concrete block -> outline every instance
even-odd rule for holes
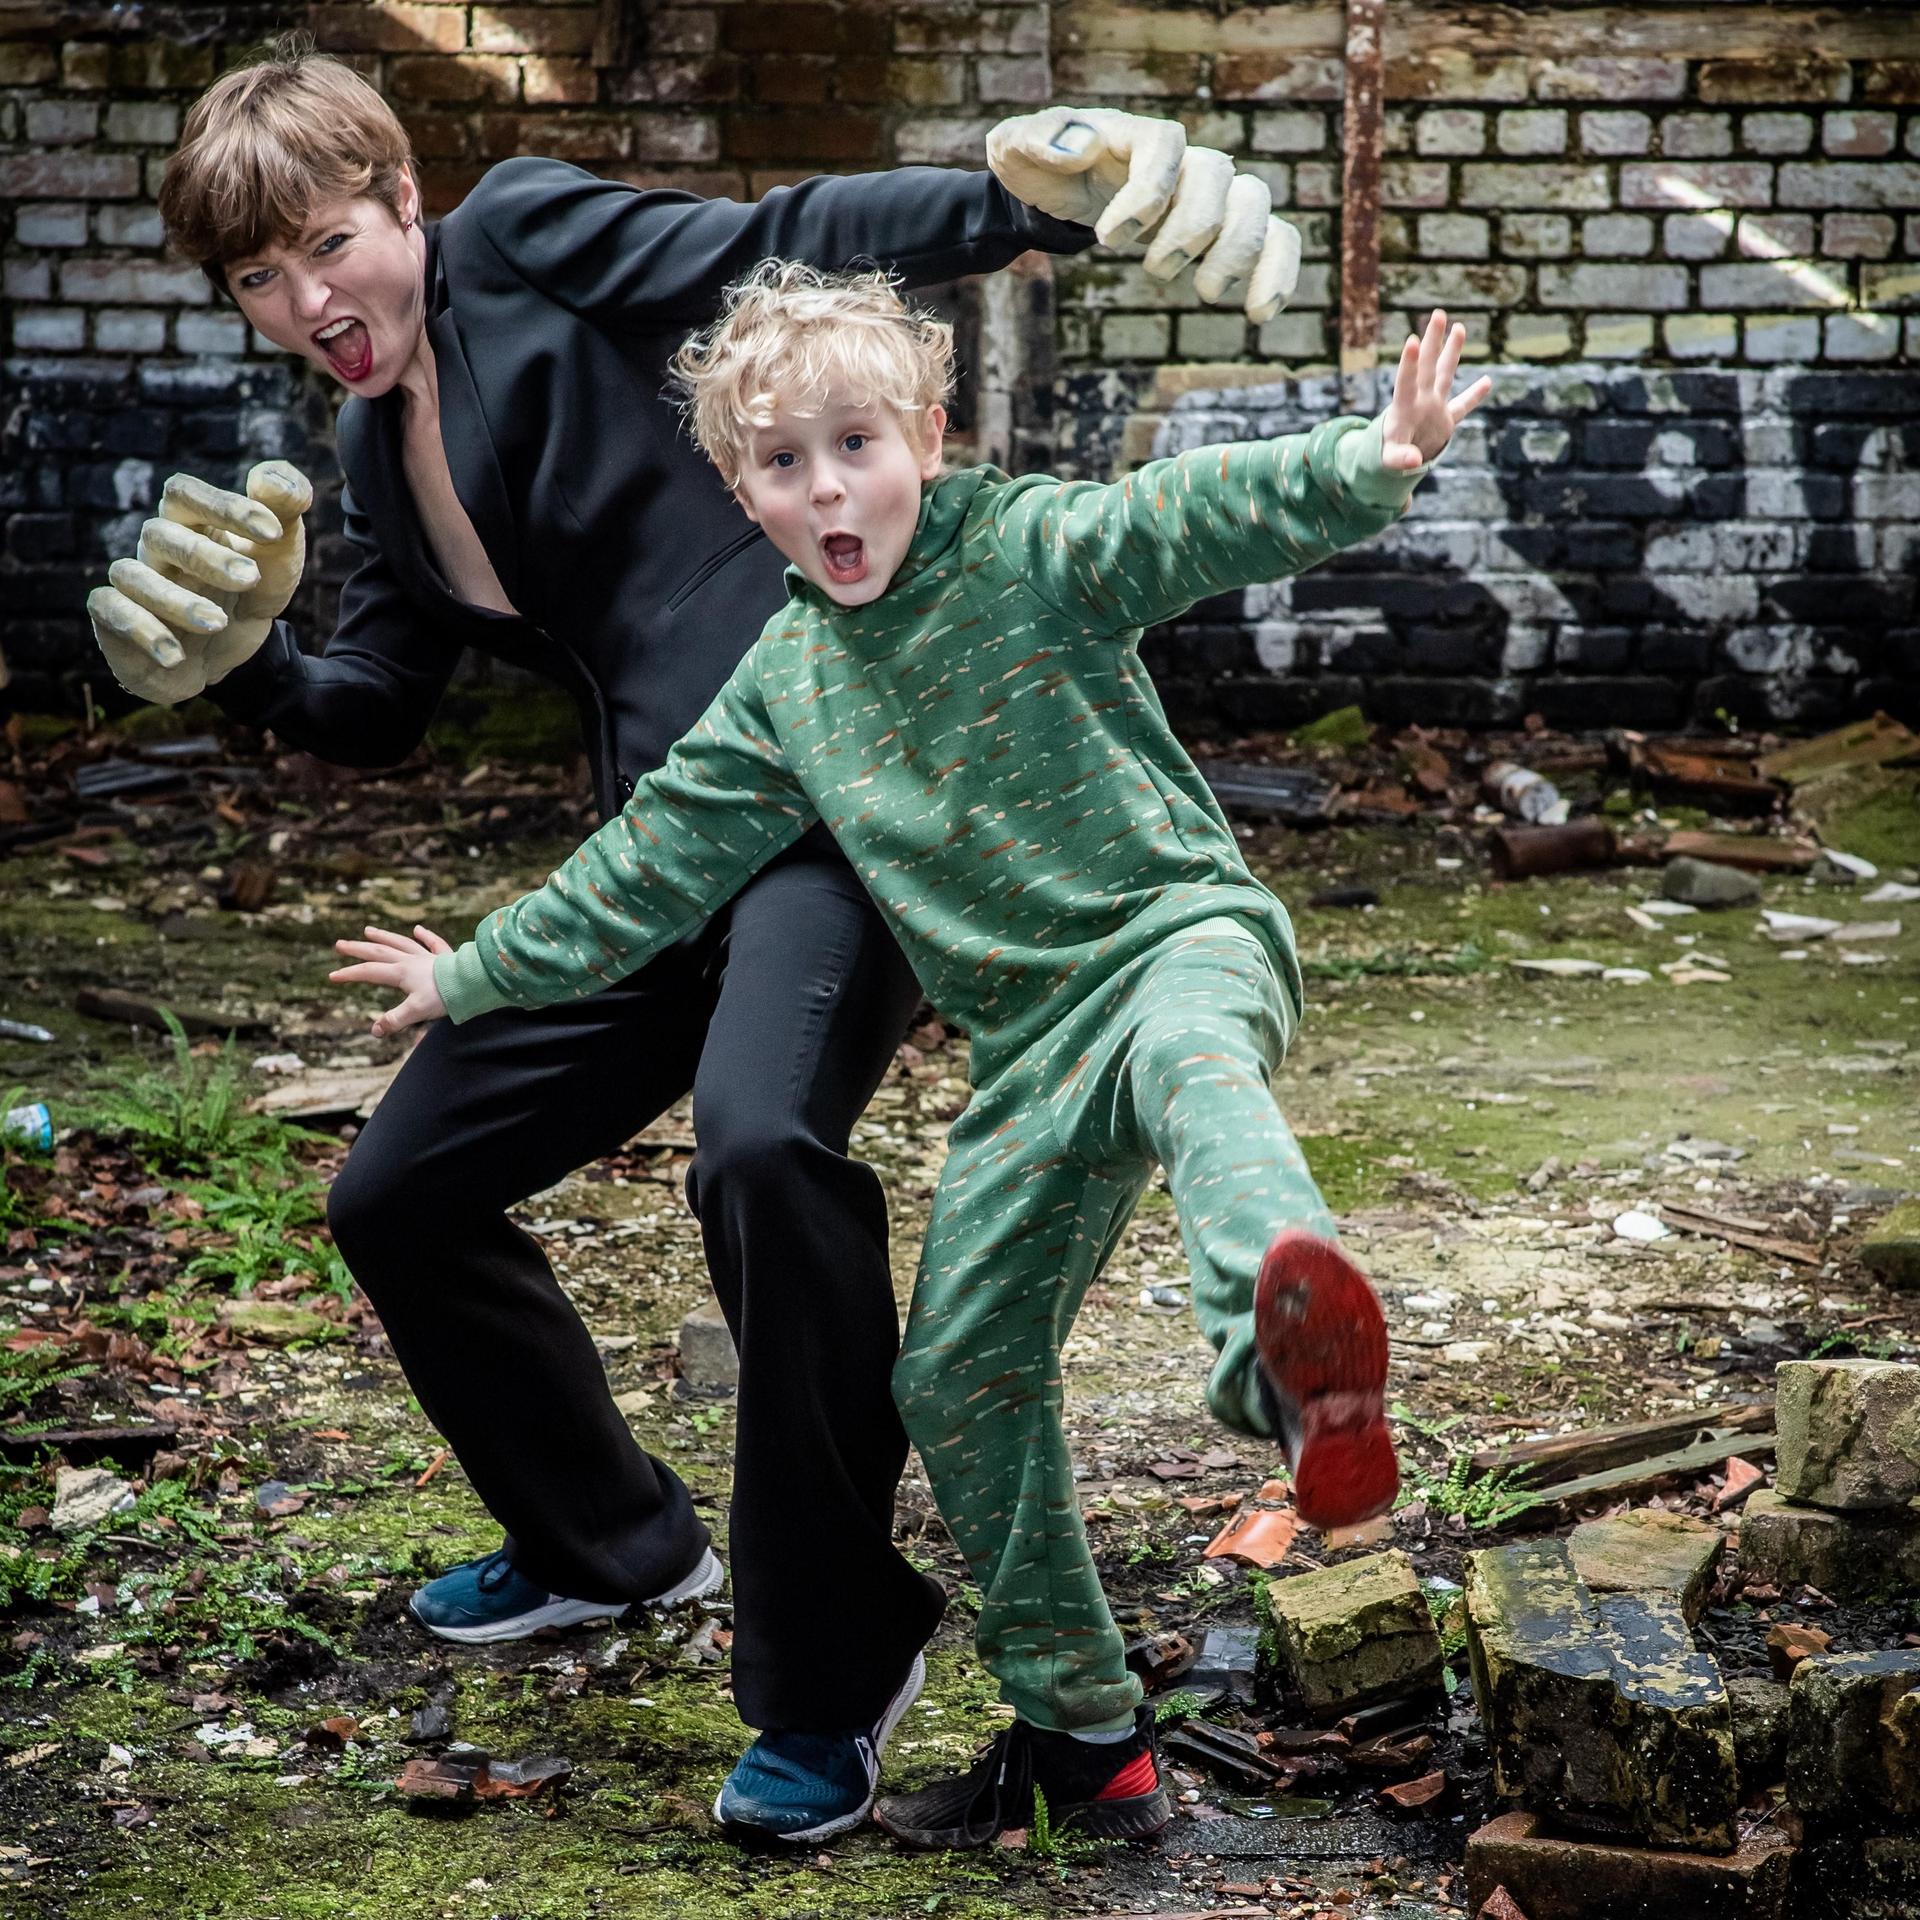
[[[1564,1543],[1544,1539],[1469,1555],[1466,1584],[1468,1636],[1474,1686],[1493,1759],[1495,1791],[1576,1831],[1649,1846],[1725,1853],[1734,1848],[1737,1793],[1729,1704],[1717,1667],[1696,1649],[1678,1600],[1663,1594],[1589,1594]]]
[[[1903,1509],[1920,1496],[1920,1366],[1867,1359],[1789,1361],[1776,1368],[1777,1452],[1776,1491],[1791,1500],[1846,1511]]]
[[[1879,1826],[1910,1823],[1920,1816],[1920,1648],[1894,1651],[1817,1656],[1800,1663],[1789,1691],[1786,1772],[1788,1800],[1801,1813],[1844,1824]]]
[[[1842,1513],[1790,1502],[1776,1492],[1764,1490],[1751,1494],[1743,1511],[1741,1530],[1741,1562],[1747,1575],[1783,1588],[1810,1585],[1838,1601],[1878,1594],[1920,1593],[1920,1506],[1892,1512]]]
[[[687,1313],[677,1334],[681,1377],[693,1388],[713,1392],[731,1392],[738,1387],[739,1374],[738,1359],[730,1331],[717,1303],[709,1301]]]
[[[1576,1572],[1590,1593],[1668,1593],[1677,1598],[1689,1627],[1698,1622],[1709,1586],[1726,1544],[1720,1528],[1688,1516],[1645,1508],[1576,1526],[1567,1542]]]
[[[1880,1218],[1862,1241],[1859,1251],[1861,1260],[1891,1286],[1920,1289],[1920,1198],[1901,1202]]]
[[[1788,1686],[1765,1675],[1741,1675],[1727,1680],[1737,1770],[1743,1798],[1757,1787],[1777,1784],[1784,1774],[1789,1698]]]
[[[1400,1551],[1385,1553],[1273,1582],[1267,1596],[1284,1679],[1316,1720],[1330,1721],[1362,1705],[1438,1686],[1444,1657],[1432,1614],[1410,1560]]]
[[[1476,1912],[1500,1885],[1531,1920],[1699,1920],[1786,1920],[1794,1849],[1780,1833],[1762,1830],[1726,1856],[1654,1851],[1556,1836],[1546,1831],[1539,1815],[1522,1811],[1497,1818],[1468,1838],[1466,1858],[1469,1912]]]

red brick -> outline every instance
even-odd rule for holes
[[[588,60],[576,58],[556,59],[530,55],[522,63],[524,100],[531,105],[594,104],[599,96],[599,75]]]
[[[658,112],[634,116],[632,123],[634,160],[644,162],[683,164],[708,163],[720,159],[718,127],[712,115],[681,112]]]
[[[527,6],[497,8],[475,7],[472,12],[471,41],[476,50],[501,53],[529,52],[547,55],[584,55],[592,52],[596,36],[596,9],[589,7],[559,6]]]
[[[1501,1885],[1531,1920],[1624,1920],[1628,1916],[1686,1916],[1686,1920],[1786,1920],[1793,1849],[1777,1832],[1755,1834],[1727,1856],[1639,1848],[1549,1836],[1536,1815],[1522,1812],[1500,1816],[1469,1837],[1466,1856],[1467,1909],[1475,1914]]]
[[[458,114],[410,112],[404,122],[415,156],[422,161],[448,161],[468,158],[473,147],[468,122]]]
[[[590,166],[627,157],[632,139],[628,122],[605,115],[513,114],[488,114],[481,120],[479,150],[483,157],[497,160],[530,153]]]
[[[63,85],[72,90],[96,91],[108,88],[111,84],[111,48],[107,43],[75,41],[67,44],[62,48],[61,64]]]
[[[9,42],[0,45],[0,86],[36,86],[45,84],[52,80],[58,66],[57,54],[52,47],[35,43]]]
[[[806,4],[741,6],[727,13],[721,27],[722,44],[735,53],[829,53],[843,49],[858,50],[855,29],[861,24],[832,5]]]
[[[213,49],[203,46],[191,46],[157,37],[132,44],[113,47],[110,64],[114,85],[122,89],[165,91],[205,87],[214,77]]]
[[[65,154],[0,156],[0,199],[111,199],[132,197],[141,190],[140,163],[131,155]]]
[[[1865,100],[1876,105],[1920,105],[1920,59],[1869,62],[1865,74]]]
[[[454,52],[466,45],[465,16],[460,8],[407,3],[403,0],[382,0],[381,4],[331,4],[315,7],[310,15],[317,44],[328,51],[370,51],[404,53],[429,51]]]
[[[741,97],[741,77],[746,63],[731,56],[698,56],[686,59],[642,61],[615,80],[612,97],[621,104],[716,105],[729,103]]]
[[[754,101],[767,105],[823,104],[829,97],[829,87],[837,62],[832,56],[806,56],[790,53],[762,55],[753,62],[751,88]]]
[[[443,215],[461,203],[487,169],[484,164],[443,165],[423,165],[420,171],[420,183],[426,212],[433,217]]]
[[[417,55],[398,57],[391,62],[388,78],[390,91],[399,98],[426,101],[512,101],[517,95],[520,69],[518,62],[509,57],[466,54],[442,56]]]
[[[1781,55],[1749,60],[1704,60],[1698,74],[1699,97],[1704,103],[1774,105],[1796,102],[1845,102],[1851,95],[1851,69],[1847,62],[1810,53],[1805,55]]]
[[[881,124],[873,114],[851,111],[822,116],[797,109],[774,109],[762,112],[733,111],[725,122],[725,151],[730,160],[779,162],[806,159],[855,161],[885,158]]]
[[[647,19],[647,48],[653,54],[680,54],[712,52],[718,44],[718,23],[716,14],[708,9],[649,8]]]
[[[1326,102],[1342,100],[1344,92],[1342,61],[1332,56],[1287,56],[1264,54],[1239,54],[1221,57],[1216,61],[1213,83],[1214,98],[1224,100]]]

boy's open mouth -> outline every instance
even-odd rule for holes
[[[867,571],[864,543],[858,536],[842,533],[832,533],[823,537],[821,544],[828,577],[834,585],[853,585],[865,578]]]
[[[326,355],[333,370],[344,382],[355,383],[364,380],[372,370],[373,353],[370,335],[365,323],[356,318],[349,317],[332,323],[316,332],[312,337]]]

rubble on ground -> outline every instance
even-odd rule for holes
[[[1268,1588],[1268,1606],[1275,1631],[1281,1678],[1314,1720],[1330,1721],[1363,1705],[1438,1687],[1443,1663],[1441,1642],[1415,1569],[1405,1553],[1397,1550],[1295,1576]]]

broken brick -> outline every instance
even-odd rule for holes
[[[1788,1682],[1801,1662],[1814,1655],[1825,1652],[1831,1646],[1831,1637],[1820,1629],[1803,1624],[1782,1622],[1770,1627],[1766,1642],[1771,1667],[1777,1681]]]
[[[1550,1834],[1537,1813],[1519,1812],[1499,1816],[1469,1838],[1466,1855],[1467,1909],[1478,1912],[1500,1887],[1530,1920],[1719,1920],[1786,1920],[1794,1849],[1780,1833],[1762,1829],[1726,1855],[1644,1849]]]
[[[1403,1552],[1394,1551],[1273,1582],[1267,1596],[1284,1677],[1315,1720],[1329,1721],[1367,1703],[1439,1686],[1444,1656],[1432,1615],[1410,1560]]]
[[[1658,1847],[1724,1852],[1733,1848],[1737,1789],[1729,1704],[1718,1669],[1695,1648],[1677,1597],[1667,1593],[1590,1595],[1564,1542],[1548,1539],[1469,1555],[1466,1584],[1468,1639],[1474,1687],[1493,1759],[1496,1791],[1577,1831]]]
[[[1743,1796],[1758,1787],[1779,1783],[1784,1772],[1789,1694],[1785,1683],[1760,1675],[1739,1675],[1727,1680],[1737,1772]]]
[[[1781,1589],[1807,1584],[1838,1600],[1920,1591],[1920,1509],[1843,1513],[1791,1502],[1772,1490],[1751,1494],[1741,1520],[1741,1562],[1750,1583],[1764,1582]]]
[[[1835,1821],[1867,1824],[1908,1823],[1920,1817],[1920,1649],[1816,1656],[1801,1663],[1789,1692],[1786,1775],[1789,1802],[1797,1811]]]
[[[1713,1574],[1724,1550],[1725,1538],[1718,1528],[1685,1515],[1654,1509],[1640,1509],[1577,1526],[1567,1541],[1576,1571],[1591,1593],[1670,1591],[1676,1595],[1689,1625],[1697,1624]]]
[[[1794,1501],[1842,1510],[1903,1509],[1920,1494],[1920,1366],[1867,1359],[1788,1361],[1776,1369],[1777,1455],[1775,1490]]]

